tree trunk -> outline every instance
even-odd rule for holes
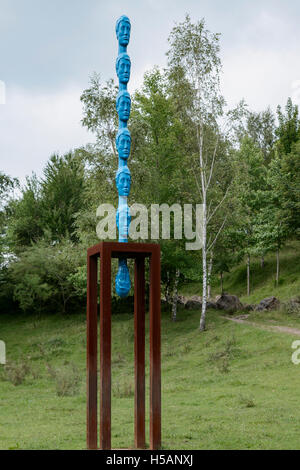
[[[265,265],[264,256],[263,254],[261,257],[261,268],[264,268]]]
[[[208,280],[207,291],[207,295],[208,301],[211,297],[211,276],[213,264],[213,253],[211,253],[208,269]]]
[[[207,254],[206,250],[207,246],[206,247],[207,225],[206,201],[204,198],[203,203],[203,221],[202,228],[203,226],[202,233],[203,244],[202,251],[202,256],[203,278],[202,301],[202,309],[200,323],[200,331],[204,331],[206,326],[206,314],[207,292]]]
[[[174,284],[173,298],[172,307],[172,321],[174,321],[175,323],[177,316],[177,311],[178,293],[178,285],[180,273],[179,269],[176,269],[176,272]]]
[[[165,298],[167,303],[169,304],[171,299],[170,290],[170,275],[168,270],[167,272],[167,281],[165,291]]]
[[[276,287],[278,287],[279,283],[279,247],[277,247],[276,258]]]
[[[221,272],[220,275],[221,289],[221,295],[223,295],[223,272]]]
[[[250,296],[250,254],[248,254],[247,257],[247,296]]]

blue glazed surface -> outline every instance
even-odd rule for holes
[[[126,166],[122,166],[124,167],[119,167],[119,168],[116,175],[116,185],[118,190],[119,196],[129,196],[131,184],[131,175],[128,167]]]
[[[130,58],[127,53],[123,52],[123,53],[119,54],[116,63],[116,72],[119,79],[119,84],[120,90],[125,89],[126,89],[126,86],[130,80],[131,64]]]
[[[119,129],[120,129],[127,126],[127,122],[130,116],[131,106],[131,99],[130,95],[127,90],[123,90],[118,93],[116,104],[116,108],[119,116]]]
[[[131,28],[131,24],[129,18],[125,15],[123,15],[117,20],[116,25],[116,33],[119,44],[119,51],[121,52],[126,51],[127,45],[129,44],[130,38]]]
[[[131,27],[130,21],[127,16],[123,15],[116,21],[116,31],[119,47],[119,53],[116,63],[116,71],[119,81],[119,91],[116,102],[116,107],[119,118],[119,129],[116,138],[116,143],[119,159],[119,167],[116,176],[116,184],[119,196],[119,204],[116,216],[116,222],[119,234],[119,242],[128,243],[128,236],[131,219],[127,199],[130,193],[131,181],[131,177],[129,169],[127,166],[127,161],[130,155],[131,143],[131,136],[127,126],[130,115],[131,107],[131,97],[127,90],[127,85],[130,79],[131,67],[131,61],[126,49],[130,41]],[[131,288],[131,283],[126,259],[122,258],[119,261],[119,267],[115,282],[116,292],[121,297],[127,297]]]
[[[128,236],[131,219],[130,210],[127,204],[127,197],[121,197],[120,195],[119,202],[119,206],[117,210],[116,217],[116,223],[119,233],[119,241],[122,242],[128,242]]]
[[[123,298],[128,296],[128,294],[130,290],[131,285],[128,268],[126,259],[119,259],[119,265],[118,272],[116,276],[116,291],[119,296]]]
[[[129,130],[126,128],[128,127],[124,127],[120,129],[119,130],[116,137],[116,144],[118,152],[119,158],[123,160],[127,160],[129,158],[131,146],[131,136]],[[119,167],[121,162],[120,163],[119,161]]]

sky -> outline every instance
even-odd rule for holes
[[[166,65],[167,40],[172,27],[183,20],[187,12],[194,22],[204,17],[209,31],[221,33],[222,91],[229,106],[234,106],[243,98],[251,110],[260,111],[269,106],[275,111],[278,104],[284,106],[290,95],[295,103],[300,104],[300,62],[299,58],[300,38],[300,2],[296,0],[198,0],[51,0],[0,0],[0,171],[25,181],[25,177],[33,172],[40,176],[47,161],[53,153],[64,153],[93,141],[95,137],[81,126],[82,112],[80,95],[89,84],[89,78],[93,72],[99,73],[103,81],[115,76],[115,62],[117,55],[117,42],[115,34],[115,22],[120,15],[125,14],[130,17],[132,25],[131,38],[128,48],[132,63],[131,79],[128,88],[131,93],[142,84],[144,73],[155,65],[162,67]]]

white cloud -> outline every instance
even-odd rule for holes
[[[71,85],[61,90],[54,92],[31,92],[24,89],[7,87],[6,105],[0,107],[0,144],[1,170],[10,175],[20,177],[22,180],[33,171],[40,175],[48,159],[54,152],[64,153],[75,147],[81,146],[93,140],[93,136],[82,127],[80,121],[82,117],[82,106],[80,100],[81,88]]]
[[[300,64],[297,59],[298,51],[291,48],[288,50],[279,50],[260,47],[251,47],[245,45],[244,47],[231,48],[223,58],[224,72],[222,79],[223,92],[229,104],[234,105],[239,99],[244,98],[251,108],[258,111],[264,109],[270,105],[274,110],[278,104],[284,105],[292,92],[291,87],[291,81],[296,80],[300,75]],[[299,95],[299,85],[297,94]]]

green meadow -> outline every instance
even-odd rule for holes
[[[292,341],[300,337],[278,332],[267,331],[248,325],[234,323],[223,318],[219,312],[208,311],[208,330],[202,334],[198,332],[199,312],[179,310],[177,323],[171,322],[169,312],[162,312],[162,448],[167,449],[299,449],[300,409],[299,405],[300,367],[291,363]],[[86,415],[86,322],[83,313],[70,316],[57,315],[44,317],[30,316],[1,316],[1,339],[6,342],[8,363],[5,370],[1,365],[0,398],[0,449],[86,449]],[[130,448],[133,444],[133,392],[134,388],[133,363],[133,316],[129,314],[113,315],[112,324],[113,349],[112,354],[113,373],[112,386],[112,448]],[[277,323],[284,324],[287,315],[276,312],[274,317]],[[261,313],[261,322],[268,324],[272,321],[272,314],[268,314],[265,321]],[[300,319],[293,314],[293,326],[300,326]],[[149,370],[147,366],[147,386],[149,381]]]

